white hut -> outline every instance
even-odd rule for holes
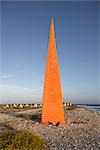
[[[23,104],[21,104],[20,103],[19,108],[23,108]]]
[[[37,108],[39,106],[36,104],[34,104],[34,108]]]
[[[5,108],[5,109],[10,107],[10,105],[9,104],[5,104],[4,106],[3,104],[3,108]]]
[[[13,104],[13,107],[16,108],[17,108],[17,104]]]

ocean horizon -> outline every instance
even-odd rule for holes
[[[81,107],[87,108],[88,110],[92,110],[98,112],[100,112],[100,104],[75,104]]]

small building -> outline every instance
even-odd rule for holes
[[[19,104],[19,108],[24,108],[23,104]]]

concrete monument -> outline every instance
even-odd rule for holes
[[[44,91],[43,95],[42,118],[41,122],[44,123],[53,122],[65,123],[64,116],[63,104],[62,99],[61,85],[60,80],[60,75],[59,71],[57,55],[56,48],[56,42],[54,28],[54,22],[52,18],[50,24],[50,29],[48,45],[48,51],[46,63],[45,82],[44,80]]]

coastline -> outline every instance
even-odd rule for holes
[[[95,111],[100,113],[100,104],[77,104],[77,106],[88,109],[89,110]]]

